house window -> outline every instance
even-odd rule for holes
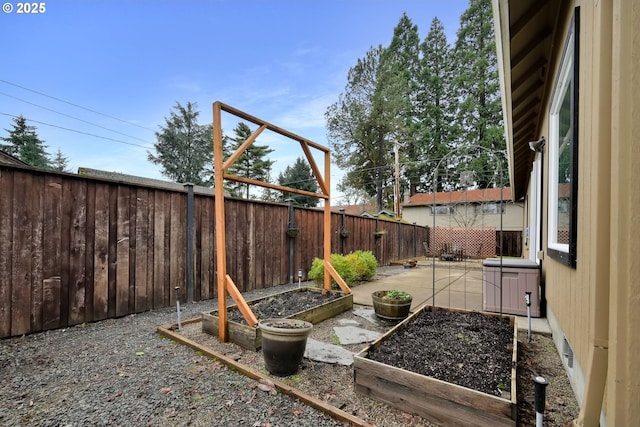
[[[432,207],[432,215],[446,215],[453,214],[455,209],[451,206],[441,205],[437,205],[439,206]]]
[[[578,101],[579,9],[576,8],[566,43],[552,99],[549,123],[549,171],[548,252],[551,257],[569,266],[576,267],[577,216],[578,148]]]
[[[504,213],[505,209],[504,204],[500,203],[484,203],[476,206],[476,212],[480,214],[497,214]]]

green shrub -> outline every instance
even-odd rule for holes
[[[363,281],[369,281],[376,275],[378,266],[377,261],[375,257],[371,251],[365,251],[359,250],[352,253],[357,256],[357,262],[355,266],[356,274],[358,276],[358,280]]]
[[[377,271],[377,262],[371,251],[363,251],[359,250],[344,256],[337,254],[331,254],[331,262],[333,266],[343,279],[350,286],[354,283],[362,281],[369,281],[374,277]],[[318,258],[314,258],[311,269],[309,273],[309,278],[313,280],[316,284],[322,284],[324,279],[324,261]],[[332,279],[332,285],[337,283]]]
[[[344,256],[337,254],[331,254],[331,263],[337,272],[348,285],[354,282],[355,276],[355,272],[352,264],[347,261]],[[314,258],[311,269],[308,275],[315,283],[321,285],[324,279],[324,260],[318,258]],[[333,278],[331,280],[332,286],[337,284]]]

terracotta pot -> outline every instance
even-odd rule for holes
[[[313,328],[313,324],[305,321],[285,318],[279,319],[267,319],[259,322],[262,338],[262,350],[266,369],[272,374],[279,376],[287,376],[296,372],[303,358],[306,346],[307,338]]]
[[[386,290],[372,292],[373,305],[376,316],[388,320],[401,320],[406,318],[409,314],[412,301],[412,298],[406,299],[390,299],[382,298],[390,291]]]

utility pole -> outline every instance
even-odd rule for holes
[[[397,139],[394,142],[395,166],[395,189],[394,193],[395,201],[395,208],[396,218],[401,218],[401,213],[400,206],[401,202],[400,187],[400,181],[399,158],[399,147]]]

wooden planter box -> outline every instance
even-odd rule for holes
[[[330,291],[331,293],[344,295],[343,296],[325,303],[294,314],[287,318],[302,320],[315,324],[319,323],[325,320],[352,309],[353,305],[353,294],[344,294],[338,291]],[[227,324],[228,340],[244,348],[256,351],[260,349],[262,345],[262,340],[260,328],[255,327],[251,327],[246,324],[228,320]],[[204,332],[219,337],[219,319],[217,310],[202,313],[202,328]],[[311,287],[296,289],[287,292],[298,292],[305,291],[321,293],[322,289]],[[249,301],[249,306],[262,300]],[[227,310],[234,308],[236,305],[230,305]],[[274,297],[271,295],[262,299]]]
[[[368,359],[367,354],[370,350],[378,347],[397,331],[405,326],[424,310],[429,311],[444,310],[461,313],[463,310],[448,309],[426,306],[395,327],[354,357],[354,382],[356,391],[377,400],[384,402],[401,410],[421,416],[439,425],[456,426],[515,426],[517,415],[516,385],[517,349],[517,326],[514,317],[509,316],[514,331],[511,382],[511,398],[503,398],[481,392]]]

